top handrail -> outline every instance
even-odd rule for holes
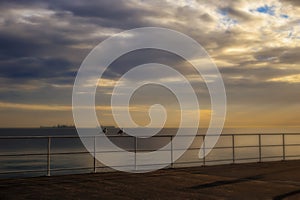
[[[50,137],[51,138],[80,138],[85,137],[83,138],[103,137],[120,137],[131,138],[134,136],[126,135],[120,135],[114,134],[116,135],[111,135],[107,134],[105,135],[102,133],[97,134],[99,135],[88,135],[84,136],[74,135],[55,135],[35,136],[0,136],[0,139],[46,139]],[[262,136],[289,135],[300,135],[300,133],[233,133],[227,134],[229,133],[225,133],[220,135],[221,136],[257,136],[261,135]],[[173,137],[199,137],[209,136],[207,137],[214,136],[220,136],[217,134],[212,134],[206,135],[208,134],[186,135],[177,135],[168,134],[164,135],[157,135],[152,137],[156,138]]]

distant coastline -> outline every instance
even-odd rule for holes
[[[73,125],[63,125],[57,124],[59,125],[49,126],[40,126],[40,128],[48,128],[46,129],[51,128],[75,128],[75,126]]]
[[[61,124],[63,125],[59,124],[58,125],[48,126],[40,126],[39,128],[43,129],[56,128],[76,128],[75,125],[67,125]],[[101,128],[114,129],[117,127],[113,126],[104,126]]]

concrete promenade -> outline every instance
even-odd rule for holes
[[[211,166],[160,170],[155,172],[143,174],[133,174],[116,172],[89,174],[55,176],[51,177],[20,178],[12,179],[0,179],[0,199],[105,199],[165,199],[252,199],[300,199],[300,160],[296,161],[284,161],[260,163],[242,164]]]

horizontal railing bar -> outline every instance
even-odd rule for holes
[[[51,172],[60,171],[66,171],[69,170],[67,171],[74,170],[72,171],[79,170],[91,170],[94,168],[92,167],[75,167],[73,168],[51,168]]]
[[[24,173],[45,173],[46,169],[42,170],[23,170],[9,171],[0,172],[0,174],[9,174]]]
[[[0,174],[6,174],[25,173],[41,173],[46,171],[44,170],[21,170],[19,171],[12,171],[0,172]],[[72,171],[79,170],[92,170],[92,167],[79,167],[77,168],[52,168],[51,171],[59,171],[74,170]],[[175,162],[175,164],[193,164],[197,163],[201,164],[203,162],[201,161],[189,161],[185,162]],[[233,161],[230,159],[220,159],[216,160],[206,160],[206,162],[220,162]],[[254,157],[256,158],[237,158],[236,161],[243,160],[258,160],[258,157]],[[281,158],[281,156],[270,156],[266,157],[262,157],[262,159],[275,158]],[[154,163],[156,164],[151,164],[151,166],[160,165],[164,165],[169,164],[171,163]],[[98,166],[95,168],[99,169],[108,168],[108,169],[112,167],[102,166]],[[123,165],[121,166],[111,166],[114,167],[133,167],[133,165]],[[300,157],[300,155],[294,155],[292,156],[286,156],[289,157]],[[143,164],[145,165],[136,165],[139,166],[150,166],[147,164]]]
[[[223,146],[225,147],[219,147],[210,148],[208,147],[202,149],[230,149],[233,147],[231,146]],[[197,149],[200,150],[200,148]],[[195,149],[196,149],[196,148],[195,147]]]
[[[173,163],[176,165],[177,164],[197,164],[195,163],[203,164],[203,161],[201,160],[197,160],[199,161],[190,161],[192,162],[185,161],[181,162],[177,162]]]
[[[234,146],[234,148],[257,148],[260,146],[256,145],[247,145],[243,146]]]
[[[286,155],[287,159],[289,157],[293,158],[291,157],[300,157],[300,155]]]
[[[21,170],[19,171],[12,171],[0,172],[0,174],[7,174],[26,173],[42,173],[46,171],[44,170]],[[79,170],[92,170],[92,167],[79,167],[77,168],[51,168],[51,171],[59,171],[74,170],[72,171]],[[133,165],[123,165],[121,166],[113,166],[109,167],[105,166],[98,166],[95,168],[100,169],[106,168],[109,169],[112,167],[133,167]],[[175,162],[175,164],[187,164],[200,163],[198,164],[204,163],[201,161],[189,161],[185,162]],[[216,160],[206,160],[206,162],[223,162],[232,161],[232,159],[220,159]],[[254,158],[240,158],[236,159],[236,161],[243,160],[256,160],[260,159],[256,157]],[[267,157],[262,157],[262,159],[273,158],[281,158],[281,156],[271,156]],[[151,164],[151,166],[160,165],[164,165],[169,164],[171,163],[154,163],[156,164]],[[295,155],[286,157],[300,157],[300,154],[299,156]],[[139,166],[150,166],[147,164],[143,164],[145,165],[136,165]]]
[[[138,167],[139,166],[143,167],[141,166],[153,166],[162,165],[166,165],[166,167],[172,164],[170,163],[155,163],[151,164],[150,165],[148,164],[139,164],[135,165]],[[121,167],[122,167],[122,166],[121,165]]]
[[[251,148],[266,147],[282,147],[282,143],[281,145],[260,145],[262,146],[256,145],[251,145],[239,146],[235,146],[235,148]]]
[[[261,145],[261,147],[282,147],[284,145],[280,144],[272,144],[274,145],[270,144],[272,145]],[[285,144],[284,146],[286,146]]]
[[[87,151],[83,152],[55,152],[51,153],[51,157],[53,154],[54,156],[57,155],[68,155],[72,154],[70,155],[75,154],[90,154],[90,152],[85,152]]]
[[[300,144],[285,144],[285,146],[300,146]]]
[[[257,135],[255,136],[259,135],[264,136],[271,136],[286,135],[300,135],[300,131],[299,133],[246,133],[230,134],[225,134],[223,135],[228,135],[243,136],[249,136],[249,135],[253,136]]]
[[[137,149],[137,152],[142,152],[159,151],[171,151],[171,149],[158,149],[160,150],[156,149]],[[179,149],[180,148],[174,149],[173,150],[173,151],[177,151],[194,150],[200,150],[200,148],[198,147],[193,147],[195,148],[191,148],[183,149],[185,148]],[[206,148],[202,148],[205,149],[229,149],[233,148],[230,146],[226,146],[228,147],[220,147],[208,148],[208,147]],[[106,153],[121,152],[123,151],[98,151],[95,153]],[[128,151],[134,151],[134,149],[125,149]],[[255,147],[259,147],[257,146],[252,146]]]
[[[245,160],[256,160],[257,159],[258,161],[259,157],[250,157],[248,158],[236,158],[235,161],[237,161],[242,160],[240,161]]]
[[[282,155],[277,155],[279,156],[266,156],[262,157],[262,159],[275,158],[282,158]]]
[[[52,168],[51,171],[58,171],[75,170],[92,170],[92,167],[79,167],[77,168]],[[20,171],[12,171],[0,172],[0,174],[4,174],[19,173],[34,172],[38,173],[39,172],[43,172],[46,170],[22,170]],[[186,162],[175,162],[175,164],[189,164],[198,163],[202,163],[202,161],[188,161]],[[206,160],[206,162],[218,162],[233,161],[230,159],[220,159],[216,160]],[[259,158],[257,157],[253,157],[251,158],[236,158],[236,161],[243,160],[255,160]],[[262,157],[262,159],[275,158],[281,158],[281,156],[270,156],[266,157]],[[154,163],[156,164],[151,164],[151,166],[156,165],[162,165],[171,164],[169,163]],[[114,167],[133,167],[133,165],[123,165],[121,166],[111,166]],[[96,167],[97,169],[102,168],[109,168],[111,167],[103,166],[98,166]],[[300,157],[300,155],[294,155],[292,156],[286,156],[289,157]],[[150,166],[147,164],[143,164],[145,165],[136,165],[139,166]]]
[[[261,147],[282,147],[283,145],[281,144],[272,144],[274,145],[271,144],[269,145],[261,145]],[[288,146],[286,145],[284,145],[284,146]]]
[[[4,157],[25,156],[44,156],[48,154],[46,153],[30,153],[26,154],[0,154],[0,157]],[[64,155],[81,154],[89,154],[91,153],[87,151],[83,151],[81,152],[54,152],[50,154],[53,155]],[[119,153],[123,151],[97,151],[96,154],[107,153]],[[158,151],[155,149],[148,149],[144,150],[137,150],[137,152],[145,152]],[[235,146],[235,148],[245,148],[249,147],[254,148],[258,148],[259,146]],[[233,147],[217,147],[215,148],[204,148],[207,149],[213,149],[211,150],[218,149],[228,149]],[[262,147],[277,147],[277,146],[281,147],[283,145],[268,145],[266,146],[260,146]],[[185,150],[200,150],[200,148],[189,148]],[[184,149],[173,149],[173,151],[182,151],[186,149]],[[164,151],[168,152],[171,150],[167,149],[164,149],[166,150],[158,150],[163,152]],[[133,150],[127,150],[130,151],[135,151]],[[280,157],[282,156],[277,156]]]
[[[226,159],[212,160],[208,160],[210,159],[206,158],[205,162],[223,162],[228,161],[232,162],[232,158]]]
[[[29,154],[4,154],[0,155],[0,157],[9,157],[26,156],[43,156],[47,155],[46,153],[42,154],[38,153],[34,154],[36,153],[31,153]],[[51,155],[69,155],[76,154],[74,155],[79,154],[90,154],[90,152],[58,152],[56,153],[51,153]],[[96,152],[97,154],[104,153],[118,153],[122,151],[103,151],[101,152]],[[138,150],[137,152],[154,151],[156,150]],[[199,147],[198,149],[194,148],[196,149],[187,149],[190,150],[199,150]],[[161,151],[167,151],[167,152],[171,150],[158,150]],[[281,156],[276,156],[279,157],[283,157]],[[185,149],[181,149],[179,150],[183,150]],[[263,157],[261,158],[265,158],[267,157]],[[206,149],[208,149],[207,147]],[[176,150],[178,150],[177,148]]]
[[[0,154],[0,157],[4,157],[4,156],[8,157],[13,156],[45,156],[48,154],[46,153],[30,153],[26,154],[25,153],[21,154]],[[55,153],[51,153],[51,155],[60,155],[67,154],[65,155],[72,154],[91,154],[88,152],[57,152]]]
[[[282,147],[282,144],[277,144],[279,145],[260,145],[262,146],[257,145],[241,146],[235,146],[235,148],[250,148],[267,147]],[[225,146],[223,147],[218,147],[208,148],[210,147],[202,148],[203,149],[230,149],[233,147],[231,146]],[[188,150],[200,150],[200,148],[198,147],[190,147],[192,148],[182,149],[174,149],[173,147],[173,151]],[[138,153],[140,151],[155,151],[158,149],[137,149]],[[122,152],[120,151],[103,151],[99,152],[95,152],[97,153],[109,152]],[[300,144],[292,144],[290,145],[284,145],[287,146],[300,146]],[[166,149],[164,150],[158,150],[161,151],[170,151],[170,149]],[[129,151],[134,151],[134,149],[125,149]]]
[[[108,168],[125,167],[123,168],[128,167],[134,167],[136,166],[133,164],[131,165],[117,165],[108,167],[106,166],[98,166],[96,167],[97,169]],[[139,166],[143,167],[141,166],[149,166],[164,165],[168,165],[165,167],[169,167],[167,166],[171,165],[171,163],[155,163],[150,165],[148,164],[138,164],[136,165],[137,167]]]
[[[60,138],[85,138],[104,137],[118,137],[129,138],[133,138],[132,136],[128,135],[94,135],[80,136],[80,137],[77,135],[53,135],[49,136],[0,136],[0,139],[40,139],[55,138],[53,139]],[[240,134],[220,134],[222,135],[215,134],[205,135],[207,134],[188,135],[176,135],[177,138],[178,137],[201,137],[205,136],[210,137],[218,136],[222,137],[231,136],[244,136],[242,137],[251,136],[259,136],[257,135],[265,136],[284,135],[300,135],[300,133],[247,133],[243,134],[239,133]],[[153,137],[155,138],[164,137],[174,137],[175,135],[157,135]]]
[[[0,158],[2,156],[40,156],[47,155],[46,151],[45,153],[31,153],[13,154],[0,154]],[[50,154],[52,155],[69,154],[78,154],[91,153],[87,151],[80,151],[78,152],[54,152]],[[98,151],[95,153],[114,153],[123,152],[121,151],[117,151],[111,150],[113,151]],[[190,148],[186,149],[173,149],[174,151],[191,150],[200,150],[200,148]],[[137,149],[138,152],[153,151],[157,151],[157,149]],[[206,149],[226,149],[233,148],[228,146],[229,147],[223,147],[205,148]],[[236,148],[251,147],[260,147],[258,146],[235,146]],[[283,145],[267,145],[265,146],[260,146],[262,147],[281,146]],[[170,151],[170,149],[165,149],[163,150],[158,150],[161,151]],[[134,149],[125,149],[128,151],[134,151]],[[293,146],[295,145],[290,145]],[[300,147],[300,144],[299,145]]]
[[[0,157],[6,157],[21,156],[44,156],[48,154],[46,153],[30,153],[26,154],[25,153],[21,154],[0,154]]]
[[[76,135],[72,136],[0,136],[0,139],[41,139],[56,138],[79,138],[79,136],[75,136]]]

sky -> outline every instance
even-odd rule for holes
[[[219,69],[225,84],[227,96],[227,114],[225,127],[300,127],[300,1],[294,0],[260,0],[242,1],[230,0],[226,1],[216,0],[207,1],[201,0],[170,0],[152,1],[138,0],[62,1],[10,0],[12,1],[0,1],[0,127],[28,127],[49,126],[59,124],[74,124],[72,114],[72,90],[77,71],[83,60],[94,47],[102,41],[113,35],[129,29],[143,27],[162,27],[179,31],[191,37],[204,47]],[[146,50],[134,52],[115,61],[104,75],[98,88],[96,100],[97,114],[103,125],[114,125],[109,104],[109,100],[113,87],[122,74],[135,65],[155,61],[170,65],[188,75],[190,67],[176,56],[167,52]],[[173,94],[160,87],[153,85],[136,93],[131,107],[132,115],[139,125],[145,125],[150,122],[147,112],[150,105],[158,102],[166,107],[168,118],[166,125],[170,127],[178,126],[179,120],[178,103]],[[200,81],[195,89],[201,102],[201,126],[207,126],[211,117],[209,97],[205,84]]]

